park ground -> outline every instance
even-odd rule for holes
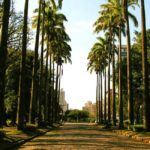
[[[119,130],[115,131],[111,129],[105,129],[100,126],[94,124],[84,123],[65,123],[65,124],[59,127],[52,130],[44,130],[40,132],[46,133],[33,138],[34,139],[27,140],[26,142],[22,142],[22,144],[19,144],[12,149],[17,150],[102,150],[100,149],[107,150],[122,150],[127,149],[132,150],[150,150],[150,144],[146,143],[145,144],[143,140],[132,139],[131,136],[131,132],[128,132],[124,131],[125,134],[120,135],[121,131]],[[146,135],[145,138],[149,138]],[[137,136],[138,135],[134,133],[134,135],[136,135]],[[129,136],[124,136],[127,135]]]

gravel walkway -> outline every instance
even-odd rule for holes
[[[78,123],[67,123],[58,129],[49,132],[42,136],[36,138],[29,142],[28,142],[16,149],[23,150],[127,150],[125,149],[132,150],[150,150],[150,144],[145,144],[139,141],[130,138],[115,134],[114,132],[102,129],[101,129],[97,126],[92,124]]]

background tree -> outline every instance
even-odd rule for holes
[[[9,19],[10,5],[11,1],[9,0],[4,0],[3,3],[3,13],[1,30],[0,45],[0,61],[1,59],[0,64],[0,127],[2,127],[4,123],[4,101],[5,85],[5,74],[6,68],[7,52],[7,47],[8,33]]]
[[[143,95],[144,111],[144,128],[149,131],[150,131],[150,105],[149,94],[150,96],[149,91],[149,86],[148,69],[148,65],[147,56],[148,58],[147,51],[147,47],[146,32],[146,28],[145,11],[144,0],[141,0],[141,11],[142,27],[141,25],[142,31],[142,67],[143,83]]]
[[[24,16],[23,29],[22,46],[21,64],[20,71],[20,75],[19,92],[18,102],[17,117],[18,129],[24,129],[25,125],[25,106],[24,108],[25,102],[25,86],[26,64],[26,59],[27,43],[27,32],[28,26],[27,28],[28,24],[28,5],[29,1],[27,0],[25,1]]]

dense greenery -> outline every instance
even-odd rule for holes
[[[89,112],[84,110],[79,110],[75,109],[73,110],[68,110],[65,115],[65,119],[66,121],[77,122],[85,122],[89,121]]]
[[[133,90],[134,108],[135,122],[138,123],[143,123],[143,118],[142,95],[142,70],[141,53],[141,33],[139,32],[137,32],[135,38],[134,37],[134,42],[132,46],[132,54],[131,52],[132,60],[132,66],[133,86]],[[127,66],[126,63],[126,59],[125,57],[122,61],[122,93],[124,105],[124,119],[127,120],[128,118],[127,114],[125,113],[128,111],[127,108],[127,103],[128,105],[126,98],[127,100],[127,87],[126,82],[127,84],[127,77],[126,79],[127,74],[126,70]],[[150,29],[148,29],[147,32],[147,39],[148,49],[148,53],[150,53],[150,48],[149,46],[150,42],[149,38],[150,34]],[[116,70],[116,85],[117,85],[118,81],[118,73]],[[116,69],[117,71],[118,69],[118,64],[116,64]],[[150,58],[148,58],[149,65],[150,67]]]
[[[52,124],[60,121],[61,108],[59,104],[60,82],[61,77],[62,73],[62,67],[63,63],[71,62],[71,48],[68,43],[70,39],[65,29],[64,22],[68,20],[65,15],[59,12],[62,6],[62,0],[59,0],[59,2],[46,0],[39,0],[39,7],[34,11],[34,15],[31,20],[28,16],[29,0],[25,0],[24,7],[24,12],[16,12],[14,6],[13,0],[4,0],[0,2],[0,26],[1,30],[0,57],[0,117],[0,126],[2,127],[5,125],[17,125],[17,129],[25,129],[27,122],[38,125],[39,126],[52,125]],[[35,38],[35,46],[34,51],[30,48],[30,44],[33,43]],[[35,34],[31,31],[36,30]]]
[[[144,127],[147,131],[150,130],[150,103],[149,99],[150,87],[149,82],[150,78],[150,74],[147,69],[150,68],[149,58],[150,54],[149,44],[150,44],[149,38],[150,34],[150,30],[146,30],[146,26],[144,2],[143,0],[140,1],[141,13],[141,32],[136,32],[135,36],[135,40],[133,45],[131,45],[130,32],[130,21],[132,21],[137,28],[138,24],[136,17],[130,12],[129,13],[130,8],[134,8],[138,5],[138,0],[134,0],[130,1],[124,0],[119,1],[115,0],[109,0],[100,6],[99,16],[94,25],[95,29],[93,30],[97,33],[104,32],[104,37],[97,37],[98,41],[94,44],[89,53],[88,58],[89,62],[88,65],[88,69],[94,70],[97,75],[96,100],[97,108],[97,123],[107,123],[115,125],[117,121],[120,128],[124,127],[124,122],[128,122],[128,125],[131,126],[135,123],[143,123]],[[123,34],[126,38],[126,45],[122,45],[122,38]],[[102,81],[103,76],[105,81],[104,85]],[[110,83],[110,76],[112,80]],[[111,88],[111,82],[113,87]],[[125,51],[122,50],[125,49]]]
[[[65,29],[64,22],[68,20],[65,15],[61,13],[62,0],[57,1],[53,0],[39,0],[38,7],[34,12],[34,15],[31,20],[28,16],[29,0],[24,0],[24,11],[19,13],[14,10],[13,0],[1,0],[0,3],[0,127],[7,125],[7,121],[9,118],[9,125],[17,125],[17,129],[25,129],[27,122],[40,126],[45,125],[51,125],[61,120],[61,108],[59,104],[60,85],[62,72],[62,68],[63,63],[71,63],[71,48],[69,44],[70,39]],[[148,132],[150,129],[150,84],[150,74],[148,70],[150,67],[150,30],[146,30],[146,26],[144,0],[140,0],[141,16],[141,32],[136,32],[134,44],[131,46],[130,31],[130,21],[132,21],[137,28],[138,24],[136,17],[128,10],[138,5],[138,0],[109,0],[100,6],[99,17],[94,23],[95,33],[104,32],[104,37],[98,37],[96,42],[91,49],[88,56],[88,70],[96,72],[97,76],[96,98],[97,118],[97,123],[107,123],[115,125],[119,125],[120,128],[124,127],[124,123],[127,119],[128,124],[132,126],[136,123],[142,123]],[[66,115],[72,120],[86,120],[88,117],[88,113],[83,111],[73,110]],[[122,37],[126,36],[126,43],[125,47],[126,51],[126,56],[123,57],[122,52]],[[34,50],[30,48],[31,40],[34,45]],[[35,36],[33,33],[33,28],[35,31]]]

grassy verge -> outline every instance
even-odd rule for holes
[[[0,149],[3,150],[7,148],[7,147],[11,147],[13,144],[19,142],[17,141],[22,141],[30,138],[34,136],[40,135],[40,134],[44,133],[50,129],[51,128],[47,129],[49,128],[37,128],[37,126],[29,124],[28,124],[26,128],[23,130],[17,130],[17,128],[15,127],[5,127],[2,129],[0,129]]]

